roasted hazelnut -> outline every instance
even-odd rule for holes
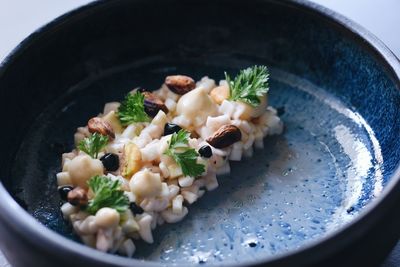
[[[102,135],[107,136],[112,139],[116,138],[115,137],[115,134],[110,124],[102,119],[103,118],[95,117],[93,118],[91,118],[88,122],[88,129],[90,133],[96,133],[96,132]]]
[[[165,105],[163,101],[160,99],[154,94],[150,92],[146,91],[142,92],[142,93],[144,96],[144,107],[145,111],[149,116],[154,117],[155,117],[160,110],[167,114],[168,113],[168,109]]]
[[[75,188],[69,192],[68,191],[67,199],[70,204],[76,206],[86,206],[88,202],[88,198],[86,190],[80,187],[77,187]]]
[[[180,95],[183,95],[192,90],[196,87],[195,81],[190,77],[182,75],[173,75],[171,76],[167,76],[165,80],[165,83],[168,88],[173,92]]]
[[[221,127],[215,132],[215,133],[206,140],[210,145],[216,148],[224,148],[229,146],[241,140],[242,134],[241,136],[241,132],[239,128],[233,125],[225,125]]]

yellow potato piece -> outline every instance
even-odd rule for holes
[[[142,161],[141,153],[139,148],[133,143],[129,143],[125,145],[123,153],[122,170],[121,175],[128,179],[134,174],[138,171],[140,170]]]
[[[111,111],[103,117],[101,118],[105,121],[108,122],[114,131],[115,133],[119,133],[119,134],[123,132],[123,128],[121,124],[115,111]]]

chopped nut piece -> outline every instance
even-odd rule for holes
[[[150,92],[146,91],[142,92],[142,93],[144,96],[144,107],[146,114],[152,117],[155,117],[160,110],[167,114],[168,113],[168,109],[165,105],[163,101],[160,99],[154,94]]]
[[[67,199],[70,204],[76,206],[86,206],[88,202],[88,199],[86,190],[80,187],[77,187],[75,188],[69,192],[68,191]]]
[[[187,76],[181,75],[175,75],[171,76],[167,76],[165,80],[165,83],[170,90],[175,93],[181,95],[183,95],[192,90],[196,87],[195,82],[193,79]]]
[[[239,128],[233,125],[225,125],[221,127],[220,127],[215,133],[206,140],[210,145],[216,148],[224,148],[229,146],[241,140],[241,132]]]
[[[88,122],[88,128],[90,133],[94,133],[96,132],[100,134],[105,136],[109,136],[110,139],[114,139],[115,138],[115,134],[110,124],[102,119],[103,118],[95,117],[93,118],[91,118]]]

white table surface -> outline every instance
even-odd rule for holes
[[[0,0],[0,61],[21,41],[34,30],[45,24],[63,13],[92,1],[93,0],[15,0]],[[400,32],[399,28],[400,22],[400,0],[313,0],[316,2],[334,10],[352,19],[371,31],[379,38],[400,57]]]
[[[28,35],[36,29],[64,13],[79,6],[92,2],[91,0],[7,0],[0,0],[0,61],[2,61],[11,50]],[[313,0],[316,2],[334,10],[346,16],[355,21],[369,30],[379,38],[400,58],[400,0]],[[386,261],[383,267],[391,267],[400,266],[400,244]],[[0,267],[8,267],[10,266],[0,252]]]

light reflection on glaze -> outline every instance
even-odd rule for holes
[[[348,111],[346,115],[350,118],[357,123],[358,123],[364,127],[368,134],[372,143],[374,155],[374,157],[377,162],[376,166],[374,166],[375,168],[375,184],[373,192],[374,197],[377,197],[381,192],[383,188],[383,157],[381,151],[380,145],[375,135],[375,134],[370,126],[361,115],[357,112],[351,112],[350,110],[346,109],[346,111]]]
[[[331,96],[327,96],[327,93],[308,81],[300,78],[296,76],[280,70],[274,70],[274,78],[279,81],[286,83],[310,94],[322,101],[336,111],[342,114],[353,121],[358,125],[366,130],[372,144],[374,156],[376,163],[374,167],[375,175],[375,182],[373,190],[373,196],[376,197],[380,194],[383,188],[383,158],[380,145],[376,137],[374,132],[370,126],[361,115],[357,112],[351,110],[345,106],[339,101],[333,100]]]
[[[369,151],[363,142],[362,142],[351,132],[349,128],[343,125],[338,125],[333,130],[335,133],[335,137],[342,147],[343,151],[350,159],[350,163],[347,167],[346,174],[347,174],[345,196],[343,200],[343,205],[339,207],[335,214],[337,217],[337,223],[346,222],[353,217],[345,211],[357,204],[362,195],[363,185],[370,169],[373,167],[372,162],[372,157]]]

